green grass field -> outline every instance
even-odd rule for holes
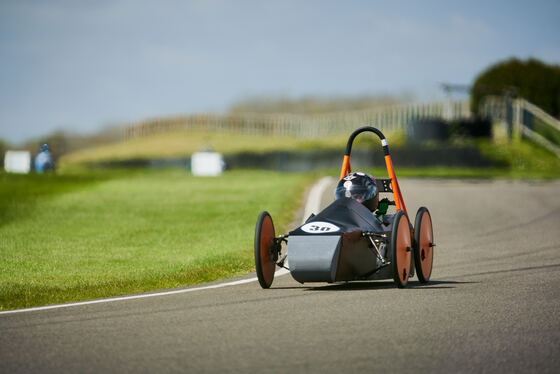
[[[187,285],[249,272],[254,269],[253,247],[254,225],[260,210],[269,210],[280,232],[285,229],[302,198],[304,187],[313,181],[312,176],[259,171],[230,171],[217,178],[194,178],[181,169],[156,171],[119,171],[58,175],[20,175],[0,174],[0,310],[125,294]]]

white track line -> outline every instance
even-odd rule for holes
[[[102,299],[81,302],[62,304],[44,306],[4,311],[0,311],[0,315],[12,314],[19,313],[63,308],[113,302],[162,296],[193,292],[198,291],[221,288],[239,285],[253,282],[259,279],[256,277],[235,281],[205,286],[152,293]],[[320,208],[321,197],[325,190],[333,180],[331,177],[324,177],[317,182],[312,188],[309,193],[304,212],[304,222],[310,214],[318,211]],[[289,271],[282,268],[275,272],[275,276],[281,276],[289,273]]]
[[[120,301],[146,298],[193,292],[210,289],[214,289],[250,283],[259,280],[255,277],[231,282],[192,288],[183,289],[146,294],[135,295],[111,298],[72,303],[45,306],[5,311],[0,311],[0,315],[7,314],[55,309],[78,306],[102,303],[106,303]],[[274,275],[282,275],[289,272],[285,269],[280,269]]]

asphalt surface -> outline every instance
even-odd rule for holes
[[[428,206],[432,214],[437,244],[431,283],[423,286],[414,278],[406,289],[396,289],[392,282],[384,281],[338,284],[298,284],[289,274],[276,278],[271,289],[262,291],[257,282],[228,287],[174,295],[6,315],[0,315],[0,373],[34,372],[105,372],[329,372],[500,373],[557,372],[560,365],[560,181],[539,183],[500,181],[492,182],[401,180],[401,188],[411,217],[420,205]]]

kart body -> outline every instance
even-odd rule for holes
[[[263,288],[269,288],[274,278],[274,272],[277,267],[287,268],[294,279],[300,283],[315,282],[325,282],[329,283],[345,281],[393,279],[396,285],[401,288],[406,286],[410,277],[414,276],[414,268],[421,283],[428,282],[431,273],[434,243],[431,217],[427,208],[421,207],[417,212],[414,227],[410,224],[400,189],[393,167],[385,137],[380,131],[372,127],[362,127],[352,133],[347,144],[340,176],[342,180],[350,171],[350,155],[353,139],[362,132],[373,132],[379,136],[385,153],[385,159],[389,178],[376,179],[378,194],[386,193],[394,199],[383,198],[379,202],[379,209],[374,213],[364,205],[349,197],[337,199],[319,213],[310,217],[300,226],[286,235],[276,236],[272,219],[266,210],[259,215],[255,233],[255,262],[259,282]],[[393,215],[387,212],[388,205],[394,205],[396,211]],[[287,251],[282,251],[283,243],[287,244]]]
[[[374,232],[379,239],[390,236],[393,216],[387,218],[384,223],[378,221],[374,215],[363,205],[350,198],[343,198],[335,201],[318,214],[308,219],[304,225],[289,233],[289,239],[287,247],[289,270],[294,279],[302,283],[307,282],[328,282],[391,278],[390,269],[381,270],[387,267],[377,255],[369,238]],[[380,242],[378,248],[383,258],[386,253],[386,244]]]

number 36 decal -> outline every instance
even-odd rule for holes
[[[311,222],[304,225],[300,228],[305,232],[315,234],[325,233],[329,233],[339,231],[340,228],[333,224],[327,222],[323,222],[319,221],[317,222]]]

